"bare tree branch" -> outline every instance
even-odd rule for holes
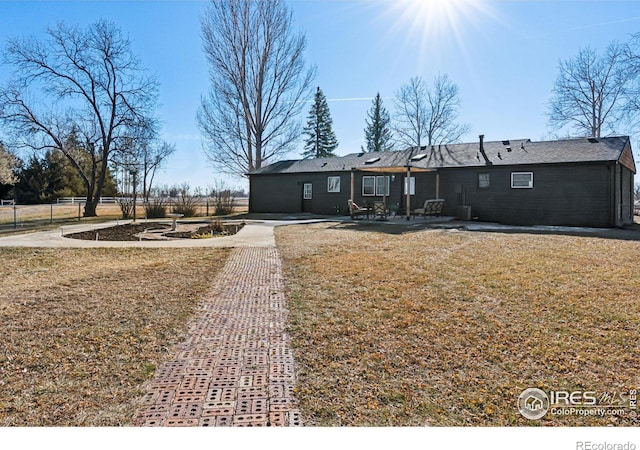
[[[291,13],[282,0],[262,1],[238,0],[232,1],[212,0],[202,20],[202,34],[205,52],[210,65],[211,92],[202,100],[198,115],[198,122],[205,139],[204,150],[213,167],[224,172],[243,175],[288,152],[302,133],[297,118],[304,101],[308,98],[315,70],[306,68],[303,54],[306,47],[305,35],[294,32]]]
[[[17,146],[35,149],[48,149],[62,152],[84,180],[87,188],[87,204],[85,216],[95,215],[95,205],[101,196],[111,156],[121,147],[120,142],[128,137],[131,131],[152,116],[157,94],[157,81],[146,74],[131,50],[129,41],[113,23],[100,21],[84,29],[69,27],[62,23],[47,30],[47,38],[41,41],[33,38],[18,38],[10,40],[5,51],[5,61],[15,69],[13,81],[0,89],[0,100],[5,104],[0,113],[0,120],[10,127]],[[89,169],[86,165],[87,160],[92,162]],[[39,101],[32,99],[35,92]]]
[[[559,73],[554,86],[550,102],[549,123],[553,129],[559,130],[570,126],[575,135],[598,137],[607,132],[615,133],[617,124],[624,112],[624,98],[633,75],[626,67],[624,46],[613,41],[602,55],[598,55],[596,51],[588,47],[580,50],[575,57],[559,62]]]
[[[402,86],[396,95],[395,105],[396,109],[395,116],[394,131],[401,145],[411,147],[419,147],[423,145],[433,145],[459,142],[460,138],[469,131],[469,125],[457,123],[461,101],[459,97],[458,86],[451,82],[446,74],[436,76],[432,89],[421,77],[413,77],[407,85]]]

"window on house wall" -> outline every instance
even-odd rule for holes
[[[328,177],[328,184],[327,191],[330,193],[339,193],[340,191],[340,183],[341,179],[338,175],[338,177]]]
[[[415,177],[410,177],[410,184],[409,182],[410,190],[410,195],[415,195]],[[407,179],[405,175],[404,180],[404,186],[403,195],[405,195],[406,197],[407,191]]]
[[[303,199],[306,200],[311,200],[312,198],[312,184],[310,183],[304,183],[303,190]]]
[[[374,196],[375,194],[375,177],[373,176],[363,176],[362,179],[362,195],[365,196]]]
[[[478,185],[479,189],[486,189],[490,188],[490,174],[488,173],[479,173],[478,176]]]
[[[511,188],[518,189],[522,189],[533,188],[533,172],[511,172]]]
[[[363,176],[362,181],[362,196],[381,196],[385,195],[388,196],[390,191],[390,176]],[[386,187],[385,184],[385,177],[386,179]]]
[[[376,196],[382,196],[384,195],[389,196],[390,188],[390,177],[388,176],[376,176]],[[385,184],[386,181],[386,186]]]

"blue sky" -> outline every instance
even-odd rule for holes
[[[430,80],[439,73],[446,73],[458,85],[462,104],[460,120],[471,124],[471,130],[462,141],[475,141],[480,133],[488,140],[527,138],[538,140],[549,137],[546,114],[559,60],[571,57],[584,45],[601,50],[612,40],[626,41],[631,34],[640,32],[640,1],[636,0],[438,0],[290,0],[289,5],[293,12],[296,27],[305,32],[308,40],[307,61],[317,66],[316,85],[321,87],[328,99],[341,154],[357,152],[364,143],[365,118],[373,97],[379,91],[391,112],[395,92],[414,75]],[[0,1],[0,40],[3,46],[7,37],[29,34],[38,36],[48,26],[60,21],[86,26],[100,18],[113,19],[132,40],[133,49],[148,69],[156,74],[161,84],[159,115],[163,122],[163,138],[176,145],[177,151],[157,178],[159,184],[188,183],[192,186],[208,187],[218,179],[239,187],[246,187],[245,181],[215,174],[201,152],[201,139],[195,118],[200,99],[208,90],[207,67],[200,39],[200,17],[207,1],[28,1]],[[9,69],[0,65],[0,84],[7,79]],[[634,153],[638,155],[638,136],[633,136]]]

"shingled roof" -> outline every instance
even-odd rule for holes
[[[499,141],[488,141],[483,143],[484,155],[480,150],[479,142],[416,147],[403,151],[360,153],[343,156],[312,159],[281,161],[250,172],[249,175],[323,172],[332,172],[356,170],[369,170],[406,167],[408,161],[413,169],[437,169],[441,168],[525,165],[595,162],[611,162],[620,161],[635,173],[636,169],[630,148],[628,136],[614,137],[568,139],[562,140],[535,142],[528,139],[522,139]]]

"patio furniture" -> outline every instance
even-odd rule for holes
[[[428,216],[442,216],[445,199],[430,199],[425,201],[423,208],[416,208],[413,213],[416,215],[420,215],[426,218]]]
[[[384,202],[374,202],[373,205],[373,213],[375,218],[381,220],[387,220],[388,211]]]
[[[368,220],[371,209],[372,208],[367,208],[359,207],[356,203],[351,200],[348,200],[348,203],[350,215],[352,219],[356,219],[359,217],[366,217]]]

